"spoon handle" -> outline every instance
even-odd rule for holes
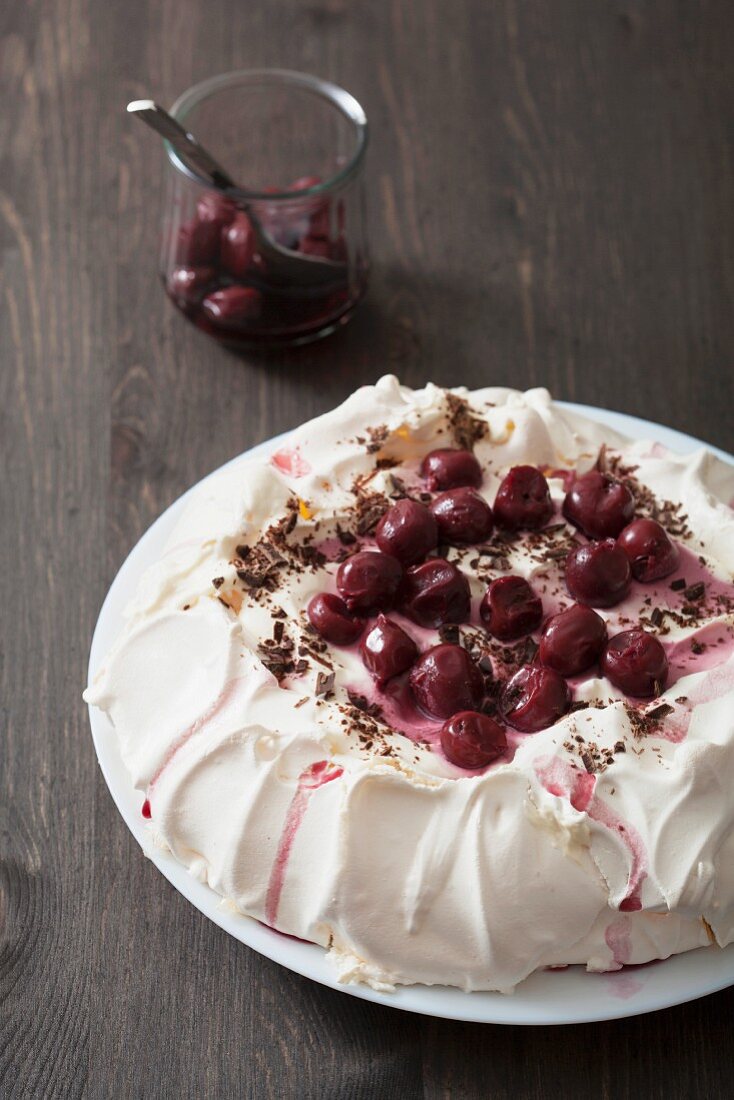
[[[212,181],[215,186],[221,189],[233,188],[237,186],[228,174],[204,147],[175,120],[167,111],[151,100],[141,100],[128,103],[127,112],[137,116],[169,141],[177,152],[191,165]]]

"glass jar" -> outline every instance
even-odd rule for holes
[[[243,347],[287,346],[319,339],[348,321],[366,289],[368,266],[363,168],[368,132],[366,117],[358,102],[343,89],[314,77],[284,70],[256,70],[223,74],[192,87],[177,100],[170,113],[191,131],[238,184],[235,193],[216,192],[166,144],[167,180],[160,272],[169,297],[193,323],[225,344]],[[286,278],[258,247],[249,213],[276,244],[299,255],[331,260],[325,280],[301,279],[302,264],[288,265]]]

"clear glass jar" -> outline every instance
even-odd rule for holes
[[[166,292],[179,309],[198,327],[226,344],[243,347],[283,346],[310,342],[331,332],[348,321],[366,289],[368,262],[363,168],[368,132],[366,117],[358,102],[342,88],[307,75],[283,70],[259,70],[228,73],[196,85],[180,96],[170,113],[204,145],[238,183],[238,191],[229,198],[213,190],[166,145],[168,168],[160,269]],[[254,214],[271,238],[285,248],[336,261],[334,280],[318,286],[269,277],[267,258],[259,255],[246,210]]]

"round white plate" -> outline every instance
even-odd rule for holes
[[[512,1024],[561,1024],[602,1020],[640,1014],[685,1002],[734,984],[734,944],[723,950],[707,947],[638,969],[628,968],[611,975],[588,974],[578,966],[562,970],[537,972],[519,986],[512,996],[489,992],[465,993],[455,988],[418,986],[402,987],[390,994],[379,993],[363,985],[338,984],[322,947],[288,938],[252,919],[220,909],[220,897],[188,874],[172,857],[152,848],[145,821],[141,815],[142,796],[133,789],[121,760],[113,730],[105,715],[90,707],[92,734],[99,763],[114,801],[136,840],[172,885],[212,921],[251,948],[300,974],[351,995],[401,1009],[457,1020]],[[135,591],[140,574],[159,557],[189,494],[185,494],[160,516],[132,550],[115,579],[101,609],[90,651],[90,679],[123,626],[122,610]],[[606,423],[632,437],[653,439],[682,454],[704,445],[685,434],[623,414],[567,403],[566,408]],[[247,457],[269,454],[285,436],[279,436],[247,451]],[[723,460],[734,463],[734,457],[710,447]]]

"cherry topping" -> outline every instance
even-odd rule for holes
[[[458,545],[470,544],[482,541],[490,535],[493,527],[493,517],[491,508],[480,494],[473,487],[460,487],[443,492],[432,502],[431,511],[437,524],[440,541]]]
[[[465,649],[456,644],[444,643],[433,647],[419,657],[412,667],[409,678],[410,687],[419,706],[429,716],[445,719],[463,710],[476,710],[482,702],[485,690],[484,677]]]
[[[645,518],[635,520],[622,530],[617,541],[629,558],[632,574],[639,582],[650,582],[665,577],[675,571],[679,563],[679,551],[662,526],[654,520]]]
[[[440,736],[442,749],[448,761],[458,767],[471,770],[485,767],[503,753],[508,746],[504,728],[490,717],[479,712],[465,710],[455,714],[444,723]]]
[[[320,593],[313,597],[307,606],[307,613],[310,623],[323,639],[336,645],[349,645],[356,641],[364,627],[364,622],[352,615],[349,611],[346,604],[339,596],[328,593]]]
[[[528,634],[540,626],[542,615],[542,602],[525,579],[518,576],[505,576],[496,579],[490,584],[480,604],[480,615],[489,633],[502,641],[511,641]]]
[[[380,552],[359,551],[344,561],[339,567],[336,577],[337,587],[351,612],[368,613],[377,610],[386,610],[393,606],[404,572],[395,558]]]
[[[534,530],[543,527],[553,515],[553,506],[547,481],[543,475],[536,467],[526,465],[512,467],[499,486],[494,505],[494,515],[498,524],[511,530],[526,529]]]
[[[243,278],[250,267],[255,253],[255,239],[251,224],[245,213],[239,211],[233,220],[222,232],[221,245],[221,262],[224,269],[235,278]]]
[[[169,291],[179,302],[190,305],[198,303],[203,294],[212,283],[215,277],[215,270],[211,267],[184,267],[176,267],[172,272],[169,279]]]
[[[478,489],[482,480],[482,470],[476,457],[470,451],[448,448],[434,450],[424,457],[420,470],[421,476],[425,479],[429,490],[436,491],[468,486]]]
[[[401,607],[405,614],[421,626],[436,628],[447,623],[460,623],[468,620],[471,608],[469,583],[467,577],[452,563],[440,558],[435,558],[407,569],[400,596]]]
[[[204,312],[211,321],[222,326],[237,326],[249,320],[257,318],[260,314],[262,306],[262,294],[255,288],[233,285],[210,293],[202,300],[202,308]]]
[[[574,676],[586,670],[597,660],[607,639],[606,625],[603,619],[589,607],[579,604],[575,604],[549,619],[544,626],[539,646],[539,657],[542,664],[563,676]]]
[[[506,721],[517,730],[527,733],[533,733],[549,727],[565,714],[570,704],[570,691],[563,677],[551,669],[539,666],[525,665],[518,670],[505,685],[500,697],[500,710]]]
[[[389,680],[407,670],[418,657],[418,649],[412,638],[398,625],[383,615],[379,615],[375,624],[369,631],[361,643],[360,652],[365,665],[381,687]]]
[[[612,538],[579,546],[570,551],[565,561],[565,579],[570,594],[579,602],[595,607],[610,607],[620,602],[628,593],[631,580],[631,572],[627,556]]]
[[[647,698],[659,695],[665,686],[668,673],[668,661],[663,646],[657,638],[640,628],[621,632],[610,639],[601,657],[600,663],[601,671],[612,683],[626,694],[634,697]]]
[[[406,498],[398,501],[388,509],[379,522],[376,529],[376,541],[381,551],[396,558],[404,564],[409,565],[421,560],[438,545],[438,532],[436,520],[426,506],[414,500]]]
[[[623,483],[597,470],[593,469],[577,479],[565,497],[562,510],[564,517],[581,530],[591,539],[615,538],[634,516],[635,502],[634,496]]]

